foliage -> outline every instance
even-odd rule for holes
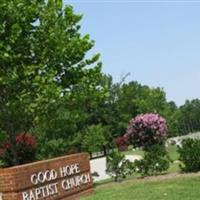
[[[116,182],[121,180],[127,177],[127,176],[132,174],[134,170],[134,165],[130,161],[125,159],[125,155],[121,154],[119,151],[113,151],[107,156],[106,161],[106,170],[107,174],[108,174],[113,177]]]
[[[166,94],[162,88],[152,88],[146,85],[143,85],[135,81],[133,81],[126,83],[122,82],[113,84],[112,79],[109,86],[109,90],[110,96],[109,101],[110,113],[115,117],[108,117],[111,125],[111,130],[114,137],[124,134],[127,125],[127,121],[131,118],[133,118],[140,114],[145,113],[157,113],[165,118],[168,128],[168,136],[171,137],[187,134],[190,132],[199,131],[200,118],[199,114],[200,104],[200,100],[196,99],[189,101],[187,100],[183,106],[177,107],[174,101],[167,102],[166,98]]]
[[[35,138],[32,135],[24,133],[22,134],[20,134],[16,135],[15,140],[17,155],[18,153],[19,164],[22,164],[30,162],[35,160],[36,158],[36,142]],[[3,145],[1,156],[0,159],[1,159],[5,166],[12,166],[12,158],[13,160],[11,149],[11,144],[12,143],[8,142]]]
[[[55,139],[43,141],[43,143],[40,139],[40,142],[37,147],[37,159],[40,160],[53,158],[59,156],[65,155],[69,153],[68,152],[67,143],[61,138],[57,139]]]
[[[97,152],[102,150],[104,145],[106,145],[105,130],[102,126],[102,125],[98,124],[100,125],[92,125],[86,128],[83,134],[82,141],[82,147],[83,151],[86,151],[91,153],[93,152]]]
[[[136,160],[135,163],[136,168],[138,169],[137,172],[141,173],[142,176],[148,176],[161,174],[162,172],[167,171],[170,165],[170,159],[167,151],[164,145],[155,144],[147,148],[144,154],[144,156],[142,160]]]
[[[173,102],[169,102],[168,105],[168,107],[165,112],[166,115],[164,116],[168,115],[167,120],[169,131],[169,136],[171,137],[185,135],[189,133],[196,132],[200,131],[200,114],[199,116],[200,110],[200,100],[198,99],[194,99],[190,101],[188,100],[186,100],[185,104],[177,108],[175,104]]]
[[[84,136],[90,126],[96,127],[95,126],[99,127],[99,131],[103,132],[101,139],[96,146],[94,142],[89,148],[100,146],[102,147],[105,143],[100,144],[100,141],[102,141],[102,137],[104,137],[107,145],[111,139],[109,126],[107,126],[103,119],[103,115],[100,108],[103,107],[103,103],[106,97],[106,84],[101,82],[102,78],[100,72],[97,72],[91,76],[93,77],[88,77],[81,81],[81,83],[76,85],[67,96],[66,96],[59,102],[56,103],[59,105],[57,110],[52,113],[48,115],[48,120],[45,120],[37,127],[32,131],[37,133],[38,141],[41,147],[37,152],[44,158],[52,157],[54,155],[62,155],[67,153],[65,152],[74,152],[87,151],[88,149],[82,145],[84,139],[85,140]],[[53,154],[51,154],[49,150],[48,144],[52,142],[53,140],[54,146]],[[91,140],[94,135],[88,139]]]
[[[114,143],[115,143],[119,151],[124,151],[128,149],[128,145],[129,145],[127,138],[122,136],[118,136],[118,137],[114,139]]]
[[[127,125],[127,121],[136,116],[143,113],[158,113],[163,115],[166,117],[169,115],[165,115],[165,112],[167,104],[165,93],[162,88],[151,88],[147,85],[143,85],[135,81],[127,82],[129,83],[124,83],[123,80],[119,83],[113,84],[110,87],[110,92],[112,100],[112,112],[114,112],[112,116],[114,116],[115,120],[113,120],[113,134],[115,137],[124,134],[126,130]]]
[[[200,140],[196,139],[192,139],[191,138],[187,139],[184,139],[182,142],[182,143],[181,147],[178,148],[178,152],[180,156],[179,159],[183,164],[180,165],[181,169],[186,172],[196,172],[200,171]]]
[[[105,132],[106,126],[96,125],[94,124],[99,122],[94,120],[100,118],[100,114],[97,113],[100,102],[102,102],[105,97],[104,93],[105,93],[103,84],[101,86],[101,77],[100,72],[96,72],[92,77],[88,77],[88,80],[83,80],[72,89],[70,94],[64,97],[62,101],[59,102],[60,104],[58,108],[52,115],[48,115],[49,121],[45,120],[36,130],[41,146],[40,154],[44,158],[60,155],[66,154],[66,152],[77,152],[89,150],[86,148],[98,148],[103,146],[105,142],[100,145],[100,141],[104,140],[104,134],[107,134],[107,140],[109,139],[108,135],[109,131]],[[94,135],[98,128],[99,128],[100,137],[97,136],[99,140],[96,144],[92,141],[92,146],[85,147],[88,145],[86,143],[91,141]],[[49,150],[50,147],[52,142],[54,150],[50,151]],[[91,132],[91,128],[94,130],[94,134]],[[93,134],[89,139],[89,137],[89,133]],[[85,133],[89,130],[88,134]],[[95,88],[99,86],[99,89]],[[88,137],[84,137],[86,134]],[[82,144],[84,140],[84,146]],[[43,145],[45,142],[45,146]]]
[[[7,135],[5,131],[0,130],[0,146],[5,143],[7,139]]]
[[[0,168],[4,167],[5,165],[3,161],[1,159],[0,161]]]
[[[2,0],[0,7],[0,62],[1,66],[0,71],[0,144],[7,138],[11,145],[10,154],[12,154],[12,165],[20,164],[20,160],[16,146],[15,136],[19,133],[24,132],[32,132],[37,139],[38,147],[37,154],[37,158],[42,159],[65,154],[68,152],[78,152],[84,150],[91,151],[95,151],[105,144],[111,144],[113,139],[125,133],[128,120],[142,113],[157,113],[166,118],[170,136],[178,135],[200,130],[199,121],[200,102],[198,99],[190,101],[186,101],[185,105],[178,108],[174,102],[167,102],[165,93],[162,88],[152,88],[134,81],[124,83],[126,77],[122,78],[122,81],[114,84],[111,76],[102,74],[101,69],[101,62],[99,62],[99,54],[89,57],[87,56],[89,51],[94,45],[94,41],[90,39],[89,35],[81,35],[80,30],[80,22],[82,16],[74,13],[73,9],[70,5],[64,6],[62,0],[9,0],[11,1]],[[151,139],[144,137],[143,140],[148,141],[153,144],[162,140],[160,136],[154,134],[151,128],[146,131]],[[89,131],[90,127],[97,126],[101,124],[104,134],[96,134]],[[97,144],[90,145],[94,138],[99,138]],[[145,145],[134,139],[138,145]],[[120,139],[119,144],[124,139]]]
[[[200,100],[198,99],[194,99],[190,101],[188,100],[187,100],[184,105],[180,106],[180,107],[176,113],[174,114],[176,118],[175,117],[176,121],[175,127],[176,126],[178,130],[178,135],[184,135],[189,133],[196,132],[200,130]]]
[[[71,6],[63,6],[62,0],[36,0],[32,1],[24,0],[9,0],[2,0],[0,6],[0,62],[1,66],[0,71],[0,128],[6,133],[11,144],[11,152],[13,159],[11,164],[16,165],[20,163],[18,152],[16,150],[15,137],[18,132],[27,132],[35,126],[45,128],[50,124],[49,118],[54,119],[53,114],[60,106],[64,99],[70,102],[71,94],[71,90],[84,82],[91,85],[98,74],[101,74],[101,65],[98,61],[99,55],[95,55],[91,58],[86,58],[86,53],[94,46],[94,41],[90,40],[89,35],[82,36],[79,31],[80,27],[79,23],[82,17],[81,15],[74,14],[73,10]]]
[[[167,137],[167,128],[165,119],[161,117],[157,114],[153,114],[152,113],[142,115],[144,114],[139,115],[130,121],[127,129],[125,137],[129,138],[131,143],[136,147],[143,147],[145,148],[158,143],[163,145],[163,143]]]

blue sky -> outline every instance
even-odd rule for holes
[[[91,52],[100,52],[103,63],[103,72],[107,73],[112,75],[115,81],[119,81],[122,75],[130,72],[131,74],[126,81],[134,80],[152,87],[163,87],[167,95],[167,99],[175,101],[179,105],[183,104],[186,99],[200,98],[199,88],[200,84],[200,1],[150,1],[104,0],[71,0],[67,1],[63,0],[73,6],[76,13],[82,13],[83,17],[81,24],[81,32],[90,34],[91,38],[96,41],[95,46]]]

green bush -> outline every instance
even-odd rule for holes
[[[107,156],[106,161],[106,170],[107,174],[108,174],[113,177],[115,182],[119,181],[125,178],[129,175],[131,175],[134,171],[134,164],[128,160],[125,159],[125,155],[118,151],[113,151]]]
[[[82,150],[85,151],[92,153],[95,152],[102,151],[104,145],[106,145],[105,131],[104,127],[100,124],[96,125],[93,125],[89,126],[85,129],[83,133],[83,137],[81,139],[82,146]]]
[[[41,143],[38,146],[37,159],[39,160],[48,159],[64,155],[68,154],[68,151],[66,142],[61,138],[57,139],[47,140],[42,143],[40,140]]]
[[[135,162],[135,166],[137,170],[137,172],[141,173],[143,177],[144,176],[156,175],[160,174],[168,169],[170,165],[170,159],[167,151],[165,146],[163,145],[156,144],[145,149],[145,151],[144,156],[142,160],[136,160]]]
[[[196,172],[200,171],[200,140],[194,139],[189,138],[182,141],[182,145],[179,147],[178,148],[178,152],[180,156],[179,159],[183,164],[180,164],[182,171],[187,172]]]

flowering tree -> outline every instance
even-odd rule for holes
[[[145,151],[143,159],[136,162],[135,163],[136,167],[138,168],[140,173],[145,176],[148,175],[155,175],[167,170],[169,167],[169,163],[170,159],[164,143],[167,137],[167,127],[165,119],[160,116],[157,114],[150,113],[148,114],[143,114],[139,115],[135,118],[130,121],[125,135],[129,140],[135,147],[143,147]]]
[[[130,121],[126,132],[125,137],[128,137],[130,141],[134,146],[139,147],[145,147],[143,148],[159,143],[163,143],[167,137],[167,127],[165,119],[160,116],[157,114],[149,113],[151,114],[143,114],[139,115]]]
[[[114,143],[115,143],[118,149],[118,150],[123,151],[127,150],[128,148],[128,143],[129,145],[128,140],[128,138],[122,136],[118,136],[118,137],[114,139]]]
[[[36,140],[32,135],[25,133],[20,133],[22,134],[17,134],[15,137],[16,148],[16,152],[18,155],[19,160],[19,164],[22,164],[30,162],[35,160],[36,146]],[[0,154],[0,158],[3,162],[5,166],[11,166],[13,157],[12,158],[11,145],[12,145],[10,141],[9,141],[5,143],[1,149]]]

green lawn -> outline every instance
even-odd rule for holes
[[[175,146],[169,145],[171,146],[167,147],[170,157],[170,158],[174,161],[179,159],[179,155],[177,151],[177,147]]]
[[[178,160],[179,156],[179,154],[177,152],[177,147],[172,145],[171,145],[167,147],[167,149],[169,153],[170,157],[173,161]],[[130,150],[123,152],[123,154],[128,155],[139,155],[143,156],[144,155],[144,151],[139,149],[138,151],[138,149],[133,151],[133,150],[130,149]]]
[[[170,180],[150,181],[127,181],[126,182],[109,184],[96,188],[94,194],[89,197],[83,199],[86,200],[180,200],[200,200],[200,177],[176,177]]]
[[[144,151],[142,150],[133,150],[135,151],[131,150],[127,150],[129,151],[121,152],[125,155],[139,155],[143,156],[144,155]]]

